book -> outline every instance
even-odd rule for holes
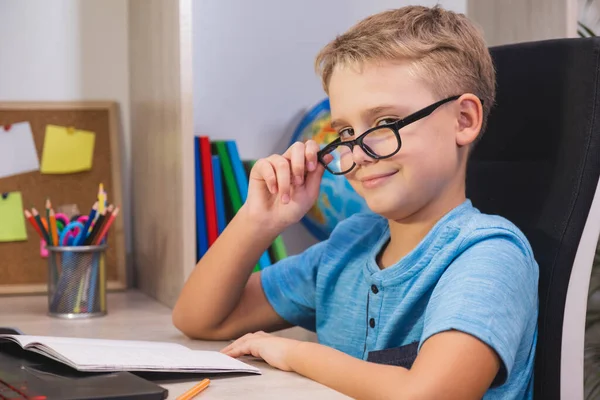
[[[205,254],[208,248],[208,241],[205,216],[205,210],[203,189],[202,168],[200,146],[200,141],[199,137],[194,137],[195,163],[195,204],[196,236],[196,263]]]
[[[232,165],[230,160],[225,141],[215,141],[213,143],[216,153],[219,157],[221,164],[225,186],[227,193],[227,199],[231,209],[231,215],[228,216],[229,222],[242,206],[242,202],[235,178]]]
[[[213,178],[217,219],[218,234],[220,235],[225,228],[226,224],[226,219],[223,188],[222,179],[222,171],[219,157],[215,155],[212,155]]]
[[[231,140],[226,141],[226,146],[228,153],[234,176],[236,180],[242,203],[243,203],[247,200],[248,192],[248,187],[249,183],[248,176],[245,170],[243,163],[240,158],[236,143]]]
[[[212,158],[211,147],[209,139],[207,136],[199,136],[200,148],[200,153],[203,184],[204,196],[205,214],[207,234],[208,246],[209,247],[216,241],[218,234],[217,218],[215,198],[212,165]]]
[[[92,339],[22,335],[1,334],[0,339],[11,341],[19,345],[25,350],[40,354],[82,372],[113,372],[120,371],[143,372],[211,373],[217,373],[238,372],[260,374],[260,369],[216,351],[208,351],[192,350],[182,345],[164,342]]]
[[[272,257],[275,261],[279,261],[287,257],[287,252],[283,239],[281,235],[278,235],[272,244],[271,249],[272,253]]]

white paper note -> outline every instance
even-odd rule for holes
[[[0,125],[0,178],[39,170],[39,160],[36,150],[33,136],[29,122],[14,123],[6,129]]]

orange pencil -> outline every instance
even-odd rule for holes
[[[45,240],[45,238],[40,229],[40,228],[32,214],[28,210],[24,210],[24,212],[25,216],[32,226],[43,240]]]
[[[46,209],[46,219],[48,223],[48,227],[47,227],[49,235],[50,242],[48,243],[50,246],[54,245],[53,241],[53,237],[50,224],[50,215],[51,203],[49,198],[47,198],[46,201],[45,205]]]
[[[40,216],[38,212],[35,208],[32,208],[32,214],[38,225],[43,236],[45,241],[48,243],[50,242],[49,236],[46,223],[45,222]]]
[[[94,241],[94,244],[97,245],[101,243],[115,219],[119,212],[119,208],[117,206],[112,212],[108,218],[108,215],[106,221],[103,225],[100,232]],[[109,209],[110,211],[110,206]]]
[[[202,381],[180,396],[175,400],[190,400],[202,391],[208,387],[210,383],[210,379],[203,379]]]
[[[52,241],[54,246],[59,246],[58,232],[55,215],[54,211],[51,207],[49,215],[50,229],[50,233],[52,236]]]

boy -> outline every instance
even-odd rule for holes
[[[317,66],[330,99],[332,124],[340,137],[320,151],[316,142],[296,143],[282,155],[273,155],[257,162],[251,173],[248,201],[193,271],[172,314],[175,325],[189,337],[220,340],[242,337],[222,350],[233,357],[251,354],[282,370],[295,371],[354,398],[410,399],[532,399],[533,370],[537,331],[537,297],[538,267],[526,238],[514,225],[501,217],[481,214],[465,196],[465,171],[469,152],[483,130],[495,92],[495,76],[491,58],[482,37],[465,16],[441,9],[411,6],[370,16],[325,47],[317,57]],[[327,240],[258,273],[250,274],[257,259],[278,234],[301,218],[315,202],[324,168],[346,177],[374,213],[354,215],[339,224]],[[320,344],[290,340],[263,333],[297,325],[316,331]]]

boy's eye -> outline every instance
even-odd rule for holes
[[[354,130],[351,128],[346,128],[339,131],[338,134],[341,140],[347,140],[351,138],[354,134]]]
[[[397,118],[387,117],[389,118],[384,118],[377,121],[376,126],[379,126],[392,124],[397,121],[398,121],[398,118]]]

